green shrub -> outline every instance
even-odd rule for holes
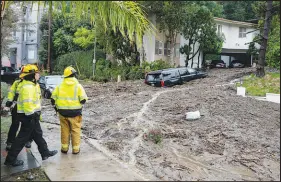
[[[160,129],[153,129],[149,130],[146,134],[145,132],[143,136],[144,140],[149,141],[151,141],[156,144],[162,143],[161,142],[163,138],[162,133]]]
[[[161,60],[155,60],[155,61],[150,63],[146,62],[143,62],[141,66],[142,69],[146,71],[144,72],[148,72],[158,70],[169,68],[173,67],[173,66],[169,64],[169,63],[165,61],[160,59]]]
[[[266,53],[266,57],[268,66],[271,66],[269,67],[280,69],[280,17],[278,16],[274,16],[272,20],[272,29],[269,35],[268,40],[268,45]]]
[[[84,75],[82,77],[88,78],[92,76],[93,72],[93,59],[94,51],[92,50],[88,51],[77,51],[62,55],[57,59],[55,67],[55,71],[61,74],[63,74],[63,70],[68,66],[72,65],[81,75]],[[98,60],[104,58],[105,58],[105,54],[103,51],[99,50],[97,50],[96,53],[96,59]]]

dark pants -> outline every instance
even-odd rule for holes
[[[10,151],[8,151],[8,154],[6,158],[6,162],[11,163],[15,161],[18,155],[23,148],[25,144],[30,140],[28,139],[33,139],[37,145],[40,153],[42,157],[48,156],[49,152],[47,144],[44,138],[43,137],[43,133],[40,124],[39,120],[40,114],[39,114],[35,117],[34,117],[22,115],[21,118],[22,125],[18,134],[14,142],[11,147]]]
[[[11,112],[12,116],[12,123],[9,130],[8,135],[7,142],[6,140],[7,145],[9,143],[14,143],[17,131],[18,131],[20,123],[19,118],[16,116],[18,115],[17,112],[17,105],[15,105]],[[32,139],[28,140],[31,142],[32,142]]]

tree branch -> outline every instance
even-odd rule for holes
[[[192,57],[187,60],[191,60],[194,56],[195,58],[195,55],[199,52],[200,48],[200,45],[198,49],[195,53],[194,53]]]

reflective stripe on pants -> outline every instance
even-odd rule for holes
[[[81,132],[82,116],[70,117],[65,117],[61,115],[59,115],[60,122],[61,128],[61,140],[62,148],[60,148],[64,151],[67,151],[70,141],[70,135],[71,137],[72,147],[72,151],[75,153],[79,152],[80,148],[80,138]]]

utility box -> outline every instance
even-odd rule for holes
[[[237,87],[237,95],[241,95],[241,96],[245,97],[246,89],[245,87]]]
[[[117,82],[121,82],[121,75],[118,75],[117,80]]]

